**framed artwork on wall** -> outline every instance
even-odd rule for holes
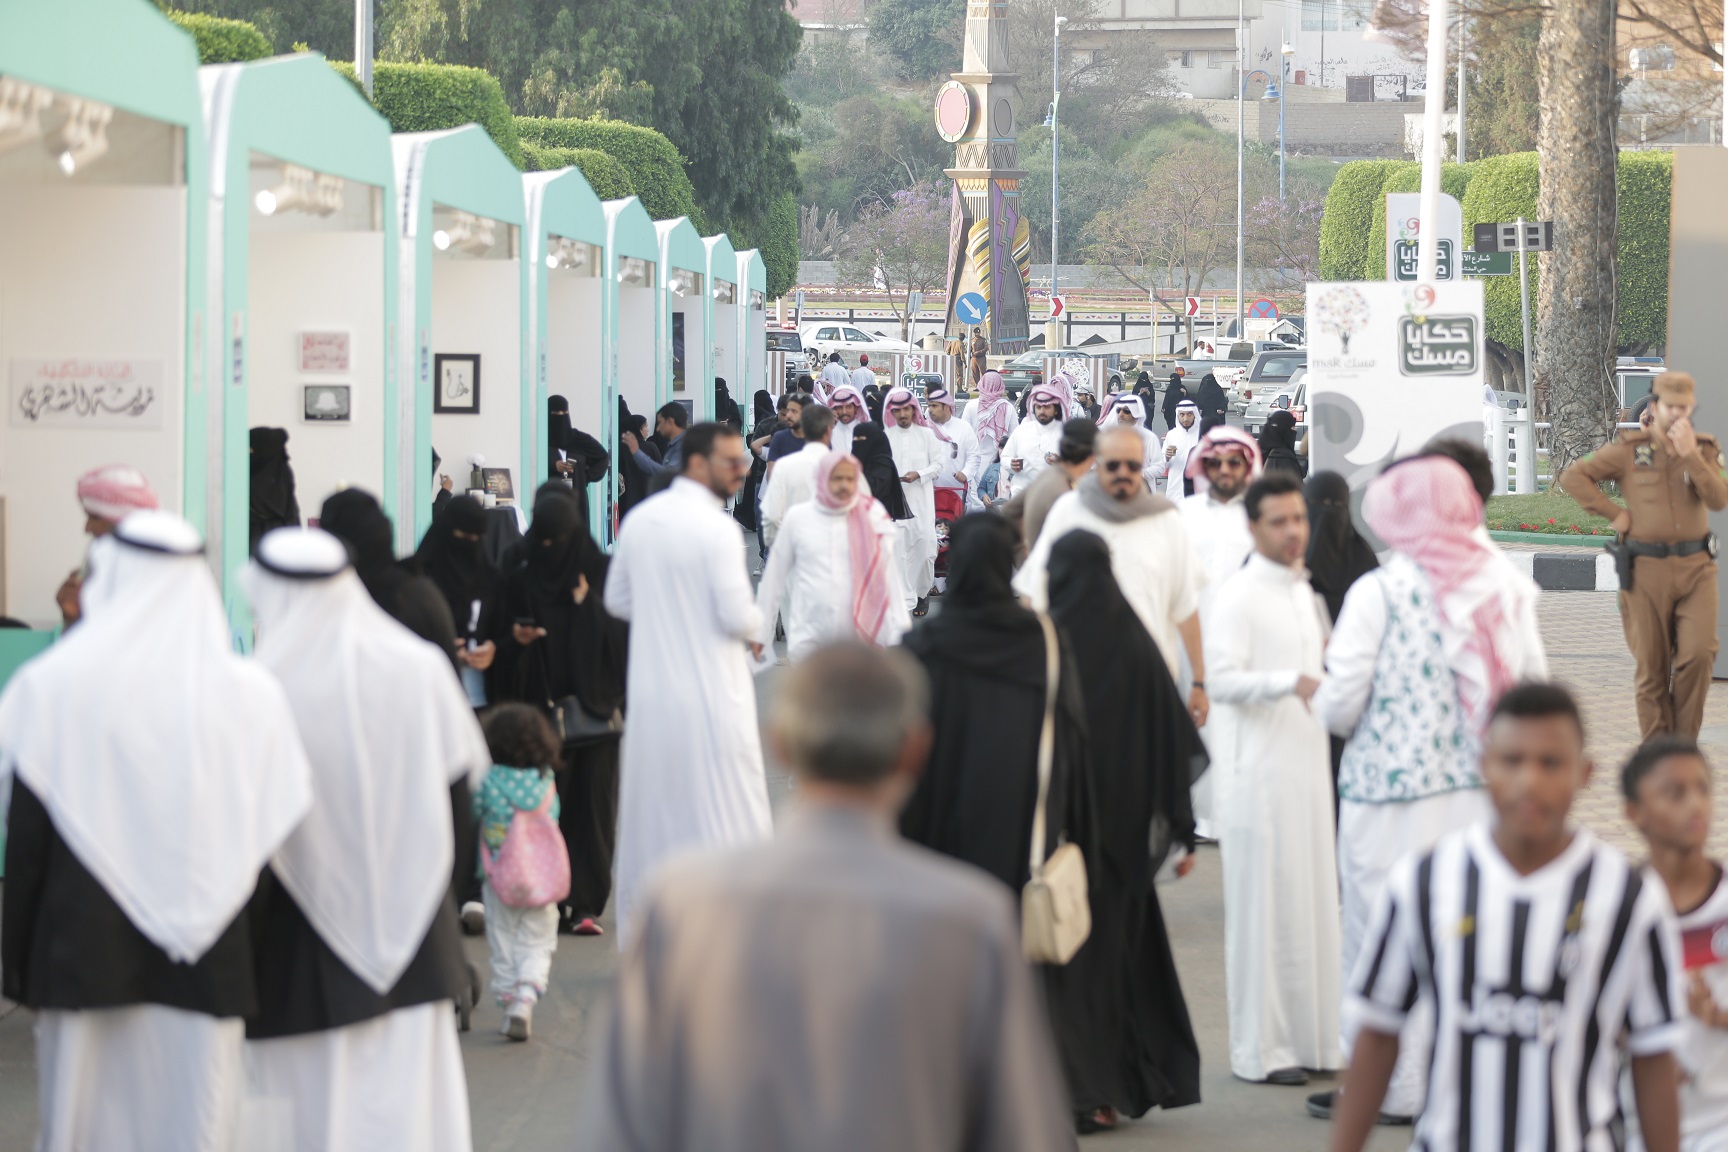
[[[308,422],[349,422],[351,418],[350,397],[350,386],[346,384],[309,384],[304,386],[303,419]]]
[[[442,414],[461,414],[478,415],[480,411],[480,354],[449,354],[441,353],[434,356],[434,412]]]

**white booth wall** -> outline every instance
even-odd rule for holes
[[[603,437],[604,398],[603,381],[602,297],[603,279],[553,271],[547,275],[547,392],[567,397],[573,427],[599,439]]]
[[[617,287],[618,314],[617,347],[620,394],[633,414],[647,417],[649,434],[654,432],[654,416],[660,404],[656,394],[657,381],[655,315],[657,289],[651,286],[636,286],[624,284]]]
[[[760,386],[743,379],[737,347],[737,336],[739,308],[736,304],[716,301],[712,307],[712,341],[714,358],[713,369],[715,376],[726,379],[730,396],[741,406],[747,424],[753,419],[751,413],[754,393]]]
[[[378,496],[383,492],[384,360],[384,243],[381,231],[335,232],[295,230],[290,219],[281,230],[253,230],[249,267],[249,426],[283,427],[289,433],[288,449],[303,521],[315,517],[325,498],[344,487],[359,487]],[[341,331],[349,335],[350,365],[346,373],[301,373],[298,354],[300,333]],[[348,422],[305,420],[304,385],[341,384],[349,386],[350,416]]]
[[[667,375],[669,399],[691,403],[695,421],[710,420],[713,416],[712,380],[708,367],[707,345],[708,337],[705,321],[704,278],[701,274],[675,271],[674,275],[695,276],[699,286],[688,295],[681,297],[668,292]],[[673,372],[673,324],[682,316],[684,386],[679,390]]]
[[[0,165],[0,218],[13,223],[0,231],[0,362],[7,372],[7,418],[0,422],[0,496],[4,502],[4,602],[0,610],[40,628],[59,625],[54,595],[69,571],[80,566],[87,544],[74,486],[81,473],[106,464],[128,464],[144,472],[165,508],[180,509],[184,430],[183,400],[186,278],[186,188],[173,185],[82,185],[66,181],[56,169],[42,182]],[[156,396],[135,428],[113,426],[122,418],[104,417],[102,427],[74,417],[53,426],[30,426],[19,405],[20,360],[123,360],[151,366]]]
[[[433,257],[431,326],[432,388],[437,389],[436,357],[441,354],[479,354],[479,415],[436,413],[431,416],[431,444],[443,459],[439,469],[453,478],[457,493],[468,488],[468,458],[475,453],[484,455],[487,467],[509,467],[519,501],[530,500],[536,479],[522,475],[520,456],[521,438],[521,348],[522,332],[520,270],[517,258],[466,258],[439,253]]]

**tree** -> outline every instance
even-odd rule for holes
[[[1070,262],[1084,241],[1086,228],[1099,213],[1119,201],[1132,172],[1100,154],[1090,145],[1065,133],[1061,142],[1060,236],[1063,252]],[[1027,173],[1021,180],[1020,212],[1030,223],[1034,259],[1046,263],[1050,257],[1051,189],[1051,132],[1040,124],[1022,130],[1020,137],[1020,163]]]
[[[1060,115],[1066,148],[1070,132],[1100,149],[1142,130],[1175,91],[1167,55],[1154,32],[1113,30],[1105,37],[1097,36],[1105,0],[1017,0],[1008,6],[1008,57],[1021,77],[1021,108],[1017,118],[1023,126],[1043,120],[1042,111],[1047,105],[1055,33],[1053,21],[1057,13],[1068,18],[1062,33],[1065,50],[1059,69]]]
[[[1466,144],[1470,159],[1535,150],[1537,125],[1540,117],[1538,44],[1542,22],[1540,12],[1533,7],[1525,12],[1514,11],[1493,22],[1478,22],[1477,36],[1471,45],[1474,67],[1467,67],[1468,85]]]
[[[915,79],[926,79],[959,70],[965,15],[965,0],[878,0],[867,18],[871,50],[883,53],[890,59],[897,75]]]
[[[1267,287],[1299,292],[1307,282],[1320,279],[1319,241],[1321,221],[1326,201],[1316,189],[1304,181],[1291,185],[1284,200],[1270,190],[1248,205],[1245,211],[1248,262],[1253,266],[1271,271],[1275,281]]]
[[[889,305],[900,322],[901,339],[906,340],[909,326],[909,298],[911,291],[929,292],[941,287],[947,270],[951,185],[928,181],[893,194],[887,203],[868,208],[850,230],[850,247],[838,264],[842,283],[871,284],[886,291]]]

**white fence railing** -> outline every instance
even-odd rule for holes
[[[1552,423],[1545,421],[1534,421],[1529,410],[1495,408],[1492,422],[1485,431],[1486,446],[1494,469],[1496,495],[1537,493],[1539,473],[1550,454]],[[1638,423],[1618,423],[1616,430],[1639,428]]]

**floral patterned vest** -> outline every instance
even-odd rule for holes
[[[1394,553],[1385,565],[1361,577],[1382,582],[1388,620],[1377,658],[1368,704],[1346,744],[1340,769],[1339,789],[1342,799],[1359,803],[1402,803],[1455,791],[1481,787],[1479,737],[1463,722],[1454,675],[1445,657],[1436,604],[1427,577],[1410,558]]]

